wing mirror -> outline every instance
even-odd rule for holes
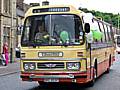
[[[85,31],[85,33],[89,33],[90,31],[90,24],[89,23],[85,23],[84,27]]]

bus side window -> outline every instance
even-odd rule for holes
[[[109,40],[112,40],[111,32],[113,31],[110,30],[110,26],[108,24],[107,28],[108,28]]]
[[[107,25],[105,23],[104,26],[106,37],[106,41],[109,42],[109,38],[108,34]]]
[[[102,41],[105,42],[106,41],[105,36],[105,34],[102,22],[99,22],[100,27],[102,34],[103,32]]]
[[[99,20],[98,24],[101,34],[102,32],[100,25],[100,22]],[[103,36],[102,35],[101,42],[103,42],[103,38],[102,40]]]
[[[101,32],[99,26],[98,21],[94,19],[92,19],[93,24],[95,28],[95,30],[99,30],[97,31]],[[99,40],[94,40],[94,42],[101,42],[101,40],[97,41]]]

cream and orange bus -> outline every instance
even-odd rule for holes
[[[114,36],[115,42],[115,60],[120,60],[120,35],[119,34],[115,34]]]
[[[40,85],[44,85],[54,83],[74,83],[81,84],[88,83],[93,86],[95,79],[105,72],[108,72],[112,63],[114,54],[112,27],[111,25],[100,20],[95,18],[91,19],[93,24],[99,30],[90,30],[91,26],[91,24],[87,23],[85,23],[81,15],[82,11],[78,10],[75,8],[71,6],[67,6],[61,5],[63,6],[40,6],[32,7],[26,12],[23,30],[21,41],[21,77],[23,81],[37,81]],[[92,35],[92,39],[88,34],[91,32],[92,32],[91,37]],[[98,37],[100,32],[102,33],[101,37],[102,38]],[[42,25],[42,29],[37,28]],[[40,29],[40,34],[36,35],[39,31]],[[89,39],[90,37],[91,41],[89,43]]]

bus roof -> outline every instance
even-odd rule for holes
[[[53,5],[55,6],[46,5],[44,6],[38,6],[32,7],[29,9],[28,10],[25,15],[25,17],[32,16],[32,15],[36,15],[49,14],[59,14],[63,13],[68,14],[80,14],[80,12],[83,12],[70,5]]]

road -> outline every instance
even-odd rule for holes
[[[54,88],[40,88],[38,84],[39,83],[33,82],[22,82],[19,76],[19,73],[17,73],[5,76],[1,76],[0,79],[0,90],[59,90],[57,89],[62,90],[60,89],[65,90],[69,90],[67,89],[72,90],[120,90],[120,61],[118,62],[119,61],[115,62],[113,66],[112,66],[109,74],[105,74],[103,75],[99,78],[97,80],[95,83],[96,84],[92,87],[74,87],[76,86],[60,88],[54,86]]]

